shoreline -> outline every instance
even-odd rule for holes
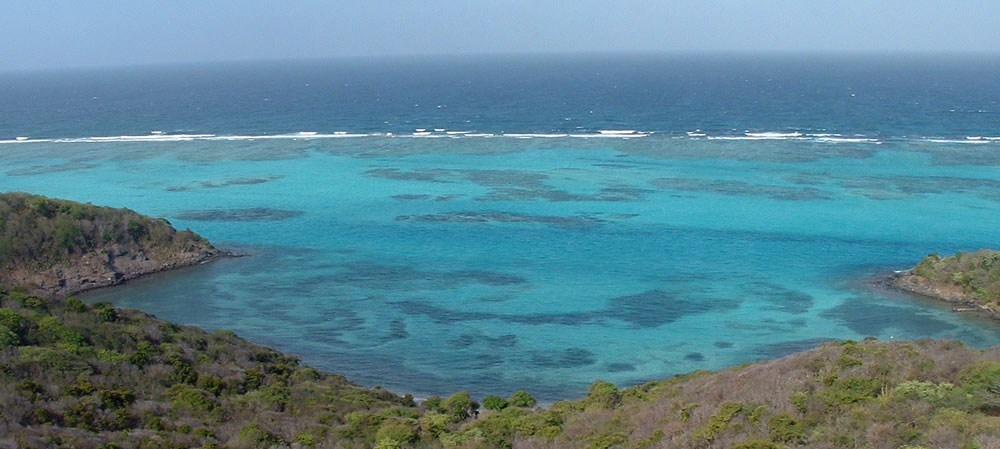
[[[48,293],[60,295],[76,295],[103,289],[111,288],[123,285],[129,282],[168,272],[212,263],[224,259],[246,257],[250,255],[227,250],[217,250],[216,252],[201,258],[185,262],[166,264],[151,270],[133,272],[125,274],[115,273],[119,275],[113,278],[107,278],[104,283],[95,283],[70,290],[62,292],[50,290],[45,291]]]
[[[908,269],[889,273],[877,274],[872,282],[873,286],[880,289],[901,292],[953,306],[952,311],[958,313],[966,313],[971,312],[993,320],[1000,323],[1000,311],[989,306],[983,301],[961,292],[955,291],[945,291],[941,287],[934,285],[924,277],[915,274],[914,269]]]

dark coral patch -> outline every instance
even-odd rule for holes
[[[832,199],[832,195],[828,192],[810,187],[793,187],[773,185],[760,185],[731,180],[706,180],[690,178],[660,178],[652,182],[659,187],[674,190],[704,192],[730,196],[762,196],[774,199],[796,201],[825,200]]]
[[[26,176],[43,174],[87,169],[98,167],[94,164],[81,162],[70,162],[68,163],[49,165],[38,165],[9,170],[5,173],[10,176]]]
[[[460,223],[536,223],[563,226],[588,226],[603,223],[602,219],[586,216],[569,216],[571,217],[534,215],[497,211],[464,211],[462,212],[449,212],[436,214],[418,215],[404,215],[396,217],[397,221],[449,222]]]
[[[688,353],[684,356],[684,360],[692,361],[696,361],[700,362],[705,360],[705,357],[702,353],[698,352],[690,352],[692,353]]]
[[[955,329],[955,325],[938,319],[909,307],[902,307],[880,304],[865,298],[855,297],[844,301],[842,304],[825,311],[819,315],[824,318],[836,319],[853,331],[861,335],[870,336],[877,336],[882,334],[888,329],[898,329],[907,333],[925,335],[932,335]]]
[[[184,191],[199,188],[219,188],[231,186],[261,184],[282,178],[284,176],[278,175],[271,175],[264,177],[252,177],[232,178],[221,181],[199,181],[188,184],[168,187],[164,190],[171,191]]]
[[[258,208],[234,209],[221,209],[195,210],[183,211],[175,215],[175,217],[182,220],[203,221],[279,221],[294,218],[305,214],[301,211],[256,207]]]
[[[639,294],[622,296],[610,299],[606,315],[623,320],[640,327],[656,327],[673,322],[687,315],[703,313],[710,310],[714,307],[708,302],[683,299],[662,290],[650,290]]]
[[[592,365],[597,362],[592,352],[582,348],[569,348],[554,354],[537,352],[531,355],[531,363],[537,366],[549,368],[574,368]]]
[[[610,372],[629,372],[637,370],[634,365],[627,363],[611,363],[606,366],[606,369]]]

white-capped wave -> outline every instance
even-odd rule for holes
[[[523,138],[553,138],[566,137],[568,134],[550,133],[505,133],[501,135],[504,137]]]
[[[984,139],[952,139],[930,138],[926,138],[921,141],[933,143],[952,144],[987,144],[991,141]]]
[[[790,138],[794,138],[801,137],[803,133],[797,132],[750,132],[745,132],[745,136],[749,137],[768,138],[775,139]]]
[[[838,143],[879,143],[878,139],[869,138],[851,137],[817,137],[812,140],[817,142]]]
[[[584,133],[570,134],[570,137],[581,138],[621,138],[625,139],[632,138],[645,137],[650,135],[650,132],[641,132],[634,130],[600,130],[596,133]]]
[[[5,140],[0,140],[0,144],[5,143],[30,143],[47,142],[51,142],[53,139],[33,139],[26,137],[20,136],[13,139]]]

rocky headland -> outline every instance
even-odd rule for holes
[[[957,311],[976,311],[1000,320],[1000,251],[983,249],[973,252],[961,252],[951,256],[928,255],[913,268],[891,274],[885,282],[888,286],[909,292],[945,301],[954,305]]]
[[[204,238],[189,230],[178,231],[166,220],[147,217],[131,210],[106,207],[16,192],[0,194],[0,284],[19,285],[42,294],[70,294],[96,288],[115,285],[148,274],[207,262],[229,254],[217,249]]]

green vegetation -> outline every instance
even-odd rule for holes
[[[87,288],[113,284],[123,279],[157,270],[196,263],[216,254],[216,250],[203,238],[188,230],[178,232],[166,220],[149,218],[127,209],[116,209],[22,193],[0,193],[0,284],[25,286],[50,292],[69,293]]]
[[[985,302],[991,308],[1000,310],[1000,251],[992,250],[980,250],[973,252],[959,252],[953,256],[941,257],[936,254],[931,254],[925,258],[913,269],[913,273],[926,279],[935,285],[959,289],[965,294]]]

